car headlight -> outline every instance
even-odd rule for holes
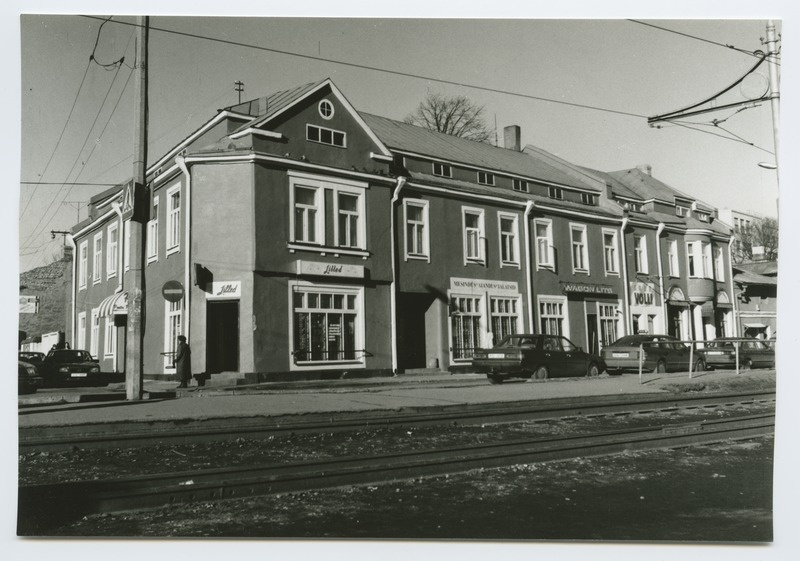
[[[60,373],[68,373],[69,371],[68,367],[60,367],[59,370]]]
[[[38,373],[35,367],[31,366],[26,366],[26,370],[29,376],[33,377],[37,376]]]
[[[99,371],[99,367],[92,367],[90,370],[90,372],[94,373],[98,373]]]

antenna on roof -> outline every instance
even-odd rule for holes
[[[244,84],[242,81],[238,80],[234,82],[235,86],[234,90],[239,93],[238,94],[238,103],[241,104],[242,100],[242,93],[244,90]]]

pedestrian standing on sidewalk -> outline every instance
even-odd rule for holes
[[[190,348],[186,341],[186,337],[180,334],[177,338],[178,342],[174,362],[175,369],[180,382],[177,388],[187,388],[191,378],[191,353]]]

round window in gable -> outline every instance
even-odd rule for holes
[[[325,119],[331,119],[334,113],[334,108],[332,104],[327,100],[321,100],[318,106],[319,114]]]

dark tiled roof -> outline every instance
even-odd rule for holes
[[[653,198],[670,202],[674,201],[675,197],[696,201],[701,210],[711,211],[713,207],[703,202],[692,196],[678,190],[662,182],[637,168],[632,169],[609,172],[609,175],[617,179],[630,190],[636,193],[646,200],[653,199]]]
[[[653,218],[668,225],[673,225],[693,229],[701,229],[710,230],[716,233],[726,235],[730,235],[730,229],[727,224],[715,219],[711,222],[707,222],[701,221],[691,216],[684,217],[680,217],[676,215],[654,211],[650,211],[646,213]]]
[[[631,189],[629,188],[615,177],[609,173],[581,166],[575,166],[599,177],[612,187],[612,191],[615,195],[639,201],[644,201],[644,198]]]
[[[241,130],[252,127],[257,126],[311,91],[327,80],[327,78],[289,89],[273,93],[263,98],[259,98],[226,108],[228,110],[241,113],[253,115],[255,119],[241,126],[236,130]],[[266,112],[262,112],[262,107],[266,105]]]
[[[734,264],[733,268],[743,272],[747,272],[759,275],[777,275],[778,271],[778,265],[777,261],[760,261],[758,262],[751,262]]]
[[[417,153],[433,159],[438,159],[507,173],[545,182],[586,190],[597,191],[596,187],[573,178],[534,156],[517,151],[496,147],[486,143],[472,141],[383,117],[366,113],[360,113],[367,124],[388,148],[403,151]]]
[[[742,284],[767,285],[777,285],[777,280],[775,277],[767,276],[746,271],[744,272],[736,273],[734,276],[734,282]]]

